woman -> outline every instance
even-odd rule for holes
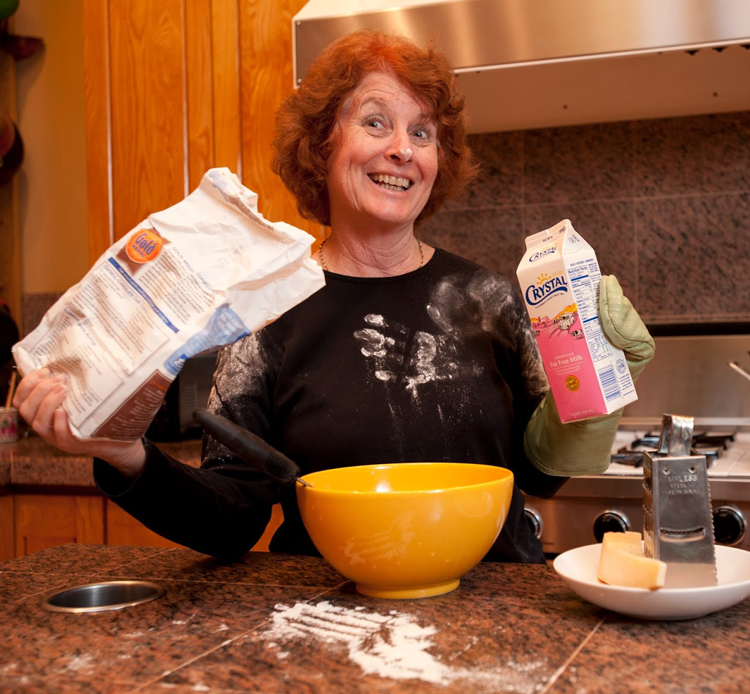
[[[548,497],[571,475],[605,469],[619,414],[582,424],[562,425],[551,400],[526,311],[513,284],[475,264],[419,241],[414,228],[473,178],[474,168],[466,142],[465,113],[449,64],[439,51],[419,48],[406,39],[359,31],[330,45],[310,69],[301,88],[279,109],[274,168],[297,198],[302,213],[332,228],[317,257],[326,274],[326,287],[264,329],[221,351],[208,408],[262,436],[297,462],[303,473],[337,466],[399,461],[463,461],[509,467],[517,482],[508,519],[487,559],[544,562],[541,546],[524,521],[522,490]],[[200,471],[171,459],[150,442],[78,442],[71,436],[62,404],[66,385],[46,370],[25,377],[17,392],[16,405],[40,435],[62,449],[96,455],[95,478],[102,491],[156,532],[205,553],[230,558],[243,554],[259,539],[270,517],[272,504],[281,500],[285,521],[271,541],[271,550],[317,554],[300,519],[293,488],[283,488],[254,470],[209,436],[205,437]],[[609,337],[628,352],[635,376],[653,353],[653,342],[613,277],[602,280],[602,321]]]

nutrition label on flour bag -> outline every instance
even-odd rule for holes
[[[150,216],[109,249],[79,283],[67,291],[47,314],[38,328],[13,348],[16,360],[23,373],[46,366],[67,376],[69,393],[64,404],[76,437],[132,440],[142,435],[162,402],[168,388],[188,358],[232,342],[268,324],[325,284],[322,271],[309,255],[313,236],[282,222],[270,223],[257,210],[257,198],[228,169],[211,169],[194,192],[179,204]]]

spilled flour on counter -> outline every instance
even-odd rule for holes
[[[65,669],[74,672],[91,672],[98,663],[92,654],[84,653],[79,655],[71,656],[64,665]]]
[[[259,635],[279,650],[278,657],[283,660],[290,655],[282,646],[298,639],[309,643],[317,641],[331,648],[346,647],[350,660],[358,665],[364,673],[392,679],[418,679],[444,687],[458,680],[471,680],[475,691],[498,692],[514,691],[523,694],[533,694],[544,677],[546,662],[536,661],[524,664],[508,662],[505,667],[489,670],[473,670],[465,668],[452,668],[428,651],[436,645],[432,637],[439,632],[436,626],[421,626],[410,616],[392,610],[387,614],[365,611],[364,606],[353,609],[337,606],[327,600],[316,604],[298,603],[291,607],[281,604],[276,605],[269,628]],[[468,651],[473,643],[461,650]]]

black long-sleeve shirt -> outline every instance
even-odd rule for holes
[[[479,463],[506,467],[514,472],[516,484],[509,516],[487,560],[543,562],[540,542],[531,533],[523,515],[523,491],[545,497],[554,492],[563,480],[539,474],[523,453],[522,439],[525,426],[548,387],[522,299],[511,282],[475,264],[437,248],[432,260],[416,271],[391,278],[358,278],[326,273],[326,286],[259,332],[221,350],[208,409],[237,422],[270,442],[298,464],[303,474],[333,467],[392,462],[438,461]],[[103,492],[157,533],[207,554],[223,557],[240,556],[258,540],[270,517],[272,504],[281,501],[285,520],[272,539],[270,550],[317,555],[301,520],[293,487],[282,488],[207,435],[203,442],[202,468],[196,470],[171,459],[148,442],[146,466],[137,480],[129,482],[100,460],[95,463],[95,479]]]

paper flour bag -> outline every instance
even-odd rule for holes
[[[570,422],[608,414],[636,400],[637,396],[624,353],[609,342],[602,331],[598,315],[598,290],[601,274],[594,250],[574,229],[567,218],[551,228],[526,238],[527,250],[518,267],[517,274],[551,388],[562,422]]]
[[[133,440],[144,434],[163,400],[166,391],[188,357],[226,345],[263,327],[325,285],[323,272],[310,256],[313,236],[283,222],[270,223],[257,211],[257,195],[243,186],[235,174],[224,168],[208,170],[197,189],[180,203],[148,217],[105,252],[79,283],[70,288],[45,315],[39,327],[12,348],[20,373],[24,374],[45,366],[68,377],[69,393],[64,403],[74,435],[83,440],[94,438]]]

